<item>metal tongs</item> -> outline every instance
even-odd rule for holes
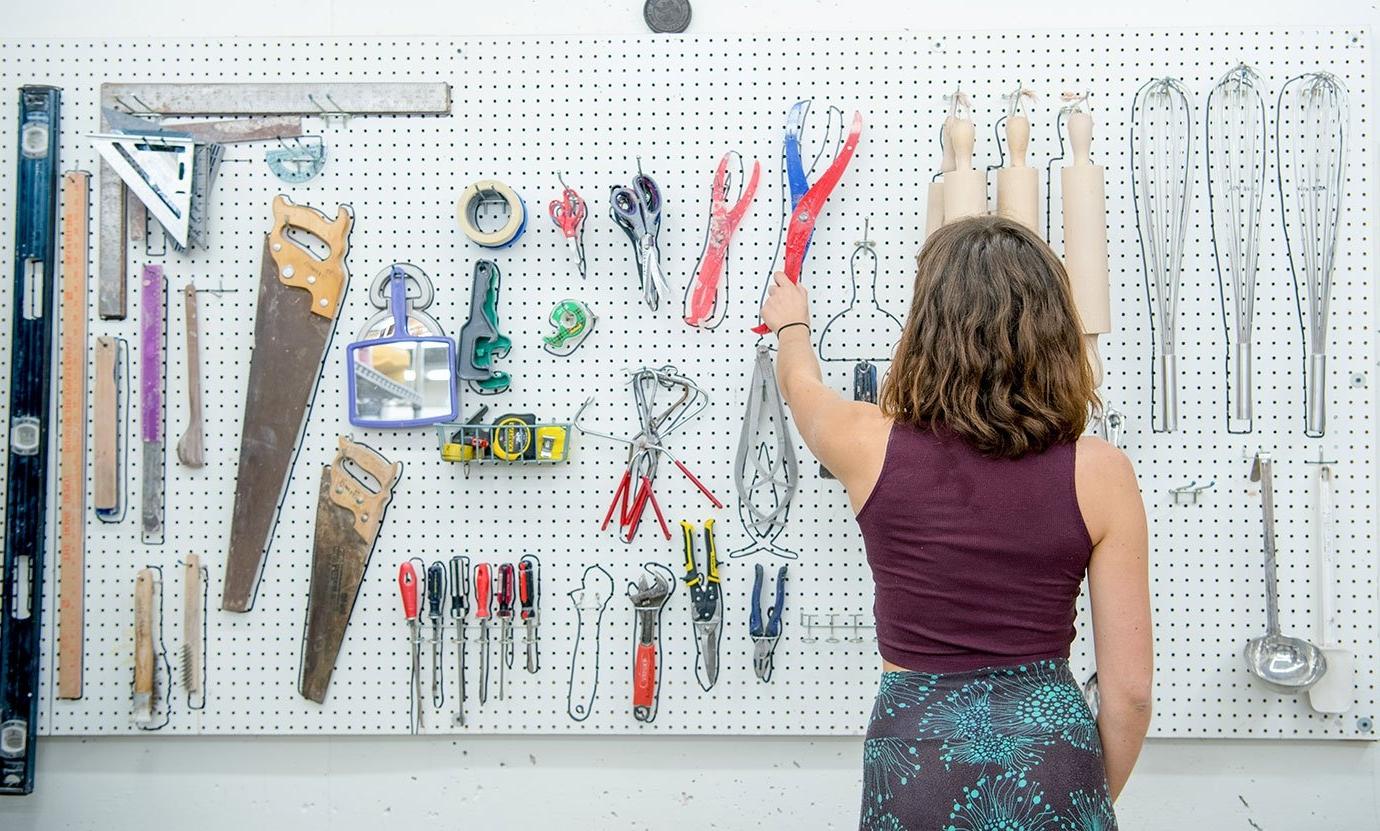
[[[630,373],[629,379],[638,413],[640,432],[629,438],[588,429],[581,422],[582,413],[594,400],[592,396],[585,401],[571,424],[584,433],[628,445],[628,462],[601,525],[601,530],[607,529],[616,511],[619,519],[619,538],[628,543],[632,542],[646,508],[650,504],[666,539],[672,539],[671,532],[652,487],[663,455],[718,509],[724,505],[664,444],[666,438],[694,419],[708,406],[709,397],[706,391],[671,367],[656,369],[643,367]],[[681,394],[667,406],[658,410],[657,397],[661,392],[676,390]]]

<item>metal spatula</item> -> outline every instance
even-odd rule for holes
[[[1333,644],[1332,630],[1335,625],[1335,609],[1333,605],[1334,575],[1337,554],[1334,535],[1333,482],[1331,466],[1325,464],[1318,467],[1319,484],[1317,510],[1319,538],[1317,583],[1319,602],[1319,648],[1324,654],[1328,671],[1308,692],[1310,705],[1319,713],[1338,714],[1347,712],[1353,704],[1354,656],[1350,649]]]

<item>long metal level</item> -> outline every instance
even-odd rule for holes
[[[49,414],[51,391],[57,212],[60,90],[47,86],[27,86],[20,88],[20,123],[17,187],[9,416],[7,449],[8,459],[3,569],[3,610],[0,614],[0,794],[26,794],[33,791],[37,734],[42,583],[47,507]]]

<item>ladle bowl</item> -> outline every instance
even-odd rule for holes
[[[1268,633],[1248,641],[1244,653],[1248,670],[1266,686],[1279,692],[1288,694],[1306,691],[1317,683],[1327,671],[1327,662],[1322,650],[1308,641],[1275,633]]]

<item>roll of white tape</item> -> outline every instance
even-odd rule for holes
[[[527,217],[524,204],[516,192],[505,184],[497,180],[480,180],[470,185],[462,194],[457,205],[457,217],[460,228],[470,240],[481,246],[491,248],[502,248],[513,244],[524,231]],[[485,232],[477,226],[479,206],[485,202],[500,199],[507,205],[508,217],[503,227],[493,232]]]

